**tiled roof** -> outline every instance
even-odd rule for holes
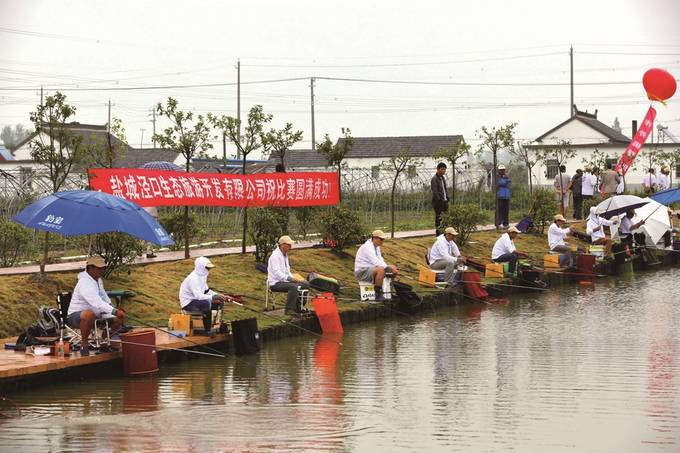
[[[391,157],[395,155],[405,148],[409,148],[410,154],[414,157],[430,157],[441,147],[445,147],[453,145],[463,140],[463,135],[446,135],[444,136],[414,136],[392,137],[353,137],[353,145],[351,150],[346,157],[353,158],[376,158]],[[340,138],[337,143],[341,143],[344,139]]]
[[[593,114],[589,114],[577,111],[576,115],[559,124],[537,138],[534,141],[539,142],[546,138],[549,138],[553,132],[559,129],[571,121],[579,121],[605,136],[612,144],[627,144],[632,140],[621,133],[601,122]]]
[[[116,160],[115,165],[121,168],[137,168],[147,163],[157,161],[162,161],[173,162],[178,157],[179,153],[173,150],[158,148],[149,148],[137,149],[128,147],[128,149],[124,156]]]
[[[293,171],[298,168],[323,167],[328,167],[328,161],[324,155],[314,150],[308,149],[303,150],[290,150],[286,152],[284,159],[286,170]],[[277,157],[271,157],[267,162],[269,166],[273,168],[280,163],[280,159]]]

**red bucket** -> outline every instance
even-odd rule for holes
[[[595,265],[596,257],[593,255],[587,255],[583,254],[577,256],[577,266],[579,273],[584,274],[579,276],[579,280],[591,282],[594,280],[595,272]]]
[[[137,376],[150,374],[158,371],[158,364],[155,343],[155,332],[152,330],[137,331],[139,332],[128,333],[121,335],[121,339],[123,356],[124,374],[127,376]]]

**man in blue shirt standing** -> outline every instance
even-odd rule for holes
[[[495,225],[497,229],[502,224],[504,228],[508,228],[509,224],[510,196],[511,181],[506,172],[506,167],[502,164],[498,166],[498,174],[496,179],[497,191],[498,211],[495,220]]]

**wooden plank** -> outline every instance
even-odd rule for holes
[[[83,366],[110,361],[122,358],[122,351],[111,352],[96,354],[91,350],[90,356],[82,357],[76,352],[65,358],[59,358],[55,356],[35,356],[22,352],[17,352],[10,350],[0,349],[0,381],[8,379],[16,379],[40,373],[55,371],[66,368]],[[205,336],[192,336],[187,340],[175,337],[167,333],[156,330],[156,345],[159,350],[165,348],[173,348],[182,349],[195,347],[196,343],[202,345],[211,345],[230,340],[230,334],[219,334],[212,338]],[[0,346],[4,348],[4,342],[14,342],[15,338],[0,339]],[[143,328],[139,328],[132,332],[146,330]]]

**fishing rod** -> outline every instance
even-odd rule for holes
[[[489,305],[494,305],[489,302],[482,299],[473,297],[466,294],[462,291],[458,291],[454,292],[450,291],[449,294],[458,294],[469,299]],[[440,292],[448,292],[440,288],[435,285],[428,284],[420,281],[414,278],[404,274],[400,274],[400,275],[412,280],[416,281],[427,286],[430,286],[430,288]]]
[[[145,322],[140,319],[130,315],[126,313],[126,316],[134,321],[143,325],[147,327],[153,328],[170,335],[174,337],[188,342],[194,345],[205,349],[211,351],[216,354],[223,358],[227,358],[226,354],[218,350],[208,346],[193,341],[179,335],[175,334],[170,331],[153,325]]]
[[[226,294],[226,292],[214,288],[212,289],[218,292],[224,294],[226,301],[252,312],[280,322],[283,324],[294,327],[302,331],[321,338],[323,335],[305,328],[294,323],[292,323],[284,319],[247,306],[238,300],[239,297],[244,297],[259,302],[263,302],[261,298],[245,294],[233,295]],[[338,344],[343,345],[339,341]]]
[[[160,350],[166,350],[177,351],[209,356],[214,357],[224,358],[227,356],[223,354],[220,355],[212,353],[190,350],[186,349],[169,347],[165,346],[154,345],[143,343],[132,342],[128,341],[123,341],[121,338],[120,343],[123,344],[127,344],[131,345],[149,347],[154,348]]]

